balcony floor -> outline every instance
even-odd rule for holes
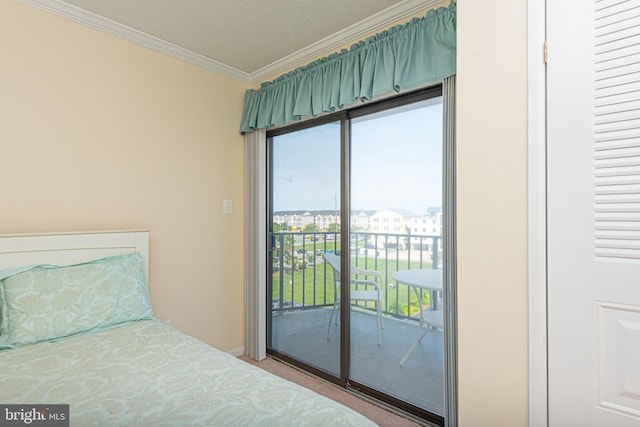
[[[384,317],[384,328],[381,332],[382,344],[377,345],[376,320],[374,315],[354,309],[351,316],[351,376],[353,380],[442,416],[444,409],[444,366],[443,351],[444,345],[443,334],[441,330],[430,328],[415,349],[404,365],[400,367],[400,360],[410,347],[420,330],[419,324],[414,321]],[[327,340],[327,327],[331,310],[327,308],[297,311],[273,315],[272,347],[282,353],[337,376],[339,371],[339,325],[332,325],[331,334]]]

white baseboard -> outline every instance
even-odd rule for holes
[[[245,354],[245,346],[241,346],[228,351],[229,355],[230,354],[237,357]]]

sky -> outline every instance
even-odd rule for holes
[[[351,155],[351,211],[397,208],[405,209],[417,213],[425,213],[429,207],[442,207],[442,110],[441,97],[416,104],[363,117],[352,120]],[[273,159],[273,175],[274,211],[297,210],[330,210],[339,209],[340,199],[340,123],[333,123],[283,135],[274,138]]]

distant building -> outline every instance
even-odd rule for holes
[[[402,209],[382,209],[374,213],[370,218],[369,232],[376,234],[407,235],[409,230],[410,221],[412,217],[417,215],[413,212]],[[407,238],[391,237],[383,239],[375,239],[377,249],[406,249],[409,243]]]
[[[419,215],[410,219],[410,240],[412,249],[432,251],[432,245],[434,244],[434,240],[430,238],[426,238],[423,236],[442,236],[442,208],[429,208],[428,213],[424,215]],[[443,250],[440,246],[439,251]]]
[[[326,212],[315,213],[314,219],[315,218],[314,222],[318,228],[318,231],[327,231],[327,230],[331,224],[341,224],[340,219],[339,212],[337,215],[335,211]]]
[[[370,220],[371,216],[376,212],[374,211],[359,211],[358,213],[354,213],[351,217],[351,226],[352,230],[356,231],[363,230],[368,230],[370,225]]]
[[[376,211],[367,210],[355,211],[350,218],[352,231],[367,231],[371,233],[416,236],[409,241],[399,244],[400,247],[406,246],[410,243],[412,247],[417,249],[416,244],[420,246],[425,241],[417,236],[442,236],[442,209],[438,207],[430,207],[425,214],[419,214],[403,209],[384,209]],[[291,229],[302,231],[308,224],[315,224],[318,231],[325,231],[333,224],[341,224],[340,214],[334,210],[304,211],[283,211],[275,212],[273,216],[273,222],[277,224],[285,224]]]
[[[330,210],[310,211],[307,210],[303,211],[279,211],[274,213],[273,218],[273,222],[276,224],[285,224],[291,229],[298,231],[302,231],[308,224],[315,224],[317,227],[317,231],[326,231],[330,224],[340,224],[340,218],[339,213],[334,210]]]

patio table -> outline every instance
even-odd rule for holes
[[[426,289],[432,291],[432,307],[434,306],[433,302],[438,292],[442,292],[443,270],[439,269],[410,269],[397,271],[392,274],[392,278],[398,282],[409,285],[414,291],[419,302],[420,322],[420,329],[410,348],[401,359],[400,364],[402,366],[410,356],[422,338],[426,333],[426,328],[424,328],[424,323],[437,328],[443,328],[443,311],[431,310],[424,313],[419,293],[420,289]]]

